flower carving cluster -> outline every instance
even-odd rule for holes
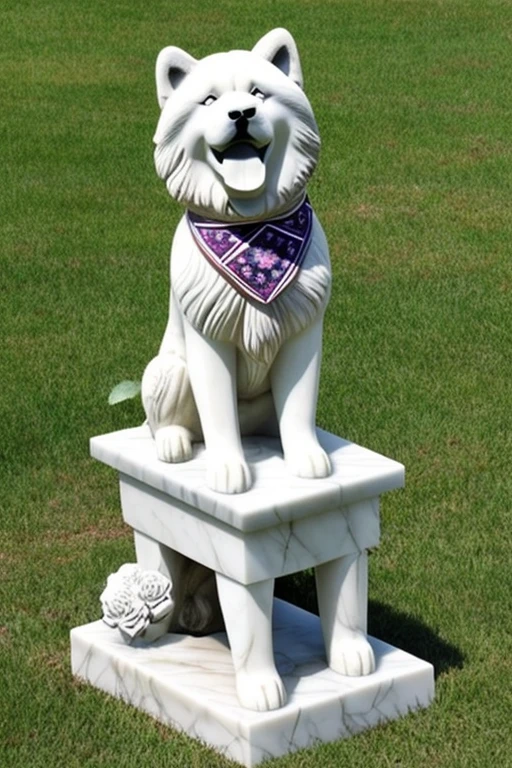
[[[145,570],[134,564],[123,564],[116,573],[110,575],[107,580],[107,585],[100,597],[103,611],[103,621],[110,627],[118,629],[131,640],[142,635],[150,624],[158,622],[169,616],[174,607],[174,603],[171,597],[171,589],[172,585],[169,579],[157,571]]]

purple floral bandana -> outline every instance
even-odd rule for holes
[[[238,292],[263,304],[268,304],[290,285],[297,276],[310,240],[312,225],[312,207],[306,198],[298,207],[282,217],[259,222],[234,224],[205,219],[187,210],[187,220],[193,235],[201,251],[209,261]]]

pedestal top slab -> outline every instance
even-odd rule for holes
[[[205,450],[202,444],[195,445],[194,459],[180,464],[168,464],[158,460],[154,441],[147,425],[91,438],[90,445],[92,456],[123,473],[244,532],[253,531],[356,503],[404,485],[404,468],[402,464],[319,429],[318,433],[319,441],[331,458],[333,473],[326,479],[304,479],[293,476],[286,469],[279,440],[275,438],[259,437],[244,438],[243,445],[246,459],[251,468],[254,483],[249,492],[235,495],[220,494],[209,489],[205,484],[206,472]]]

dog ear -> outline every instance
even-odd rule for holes
[[[182,81],[191,71],[198,61],[181,49],[172,45],[163,49],[157,57],[156,66],[156,85],[158,102],[161,109],[169,97]]]
[[[252,52],[268,60],[284,73],[292,79],[299,87],[303,88],[303,78],[298,50],[295,42],[291,34],[285,28],[276,28],[265,35],[258,41],[252,50]]]

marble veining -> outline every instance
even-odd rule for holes
[[[286,470],[279,441],[274,438],[243,438],[244,453],[255,479],[250,493],[232,495],[216,493],[205,485],[206,464],[204,446],[195,446],[194,460],[178,464],[167,464],[158,460],[155,445],[147,425],[91,438],[91,455],[125,474],[242,531],[252,531],[310,515],[312,510],[318,513],[347,506],[404,485],[404,467],[399,463],[322,430],[317,430],[320,445],[329,457],[333,473],[327,478],[306,479],[293,476]]]
[[[240,707],[236,695],[234,670],[226,635],[221,633],[199,638],[168,634],[149,647],[137,641],[132,645],[124,645],[115,632],[99,622],[76,628],[71,633],[73,674],[143,710],[164,723],[206,743],[249,768],[270,757],[276,757],[318,743],[344,738],[417,709],[428,706],[432,699],[434,687],[432,665],[373,638],[369,638],[376,657],[376,672],[364,677],[347,677],[337,674],[327,667],[319,618],[277,599],[274,603],[274,642],[276,662],[288,695],[288,701],[283,708],[272,712],[256,712]]]
[[[366,637],[367,581],[367,549],[377,545],[379,538],[379,498],[370,494],[382,478],[381,470],[374,467],[374,454],[356,446],[356,453],[371,459],[365,469],[365,487],[359,489],[357,498],[340,507],[341,487],[337,473],[324,480],[317,478],[309,494],[296,498],[297,486],[289,487],[288,473],[274,441],[262,442],[257,449],[261,458],[257,463],[260,481],[259,505],[264,510],[266,498],[268,517],[253,515],[247,531],[247,501],[257,493],[256,487],[246,494],[223,496],[223,504],[239,517],[237,526],[188,503],[187,499],[198,501],[199,493],[188,494],[189,487],[175,469],[153,458],[161,477],[172,473],[174,485],[163,491],[137,478],[145,472],[147,460],[137,452],[130,455],[129,474],[120,469],[120,492],[124,519],[135,530],[136,540],[145,541],[144,568],[154,568],[148,545],[167,577],[173,570],[173,598],[179,607],[169,628],[212,631],[220,627],[220,612],[227,630],[236,671],[236,690],[239,702],[248,709],[266,711],[282,708],[287,700],[287,693],[275,664],[273,651],[271,617],[274,578],[314,567],[326,653],[330,666],[335,672],[353,676],[369,676],[375,669],[374,652]],[[327,509],[317,504],[323,485],[331,488],[337,482],[336,504]],[[333,441],[332,454],[346,449],[345,441],[326,435],[326,445]],[[118,455],[126,457],[131,445],[130,439],[118,445]],[[180,562],[184,556],[191,564],[184,579]],[[380,464],[397,464],[383,457],[377,457]],[[188,472],[198,461],[192,461],[185,465]],[[150,449],[154,451],[154,441],[148,437]],[[210,496],[221,496],[208,489]]]
[[[311,515],[263,529],[245,533],[160,492],[122,474],[120,487],[124,520],[135,529],[216,571],[244,583],[255,582],[272,576],[276,577],[299,571],[346,554],[377,546],[379,539],[379,499],[370,499],[339,509],[320,512],[313,508]]]
[[[119,471],[123,517],[135,532],[137,565],[126,565],[110,578],[102,597],[105,626],[89,625],[72,630],[74,673],[248,765],[301,747],[345,736],[429,702],[431,693],[432,667],[367,637],[367,549],[379,543],[379,494],[404,485],[404,466],[315,427],[324,311],[329,297],[331,280],[327,241],[304,188],[316,164],[319,139],[313,112],[305,94],[297,45],[286,29],[274,29],[258,41],[251,51],[233,51],[199,61],[175,46],[166,47],[156,60],[157,94],[162,111],[155,135],[157,169],[172,196],[189,208],[174,237],[171,260],[171,298],[168,324],[157,356],[146,366],[140,390],[148,424],[91,439],[91,454]],[[274,577],[314,567],[320,620],[277,601],[273,615]],[[199,131],[206,154],[199,162],[195,149]],[[203,637],[168,634],[166,630],[184,630]],[[279,439],[248,436],[261,432],[279,435]],[[139,645],[150,629],[153,646]],[[154,573],[139,583],[141,569]],[[243,79],[252,86],[240,91]]]

